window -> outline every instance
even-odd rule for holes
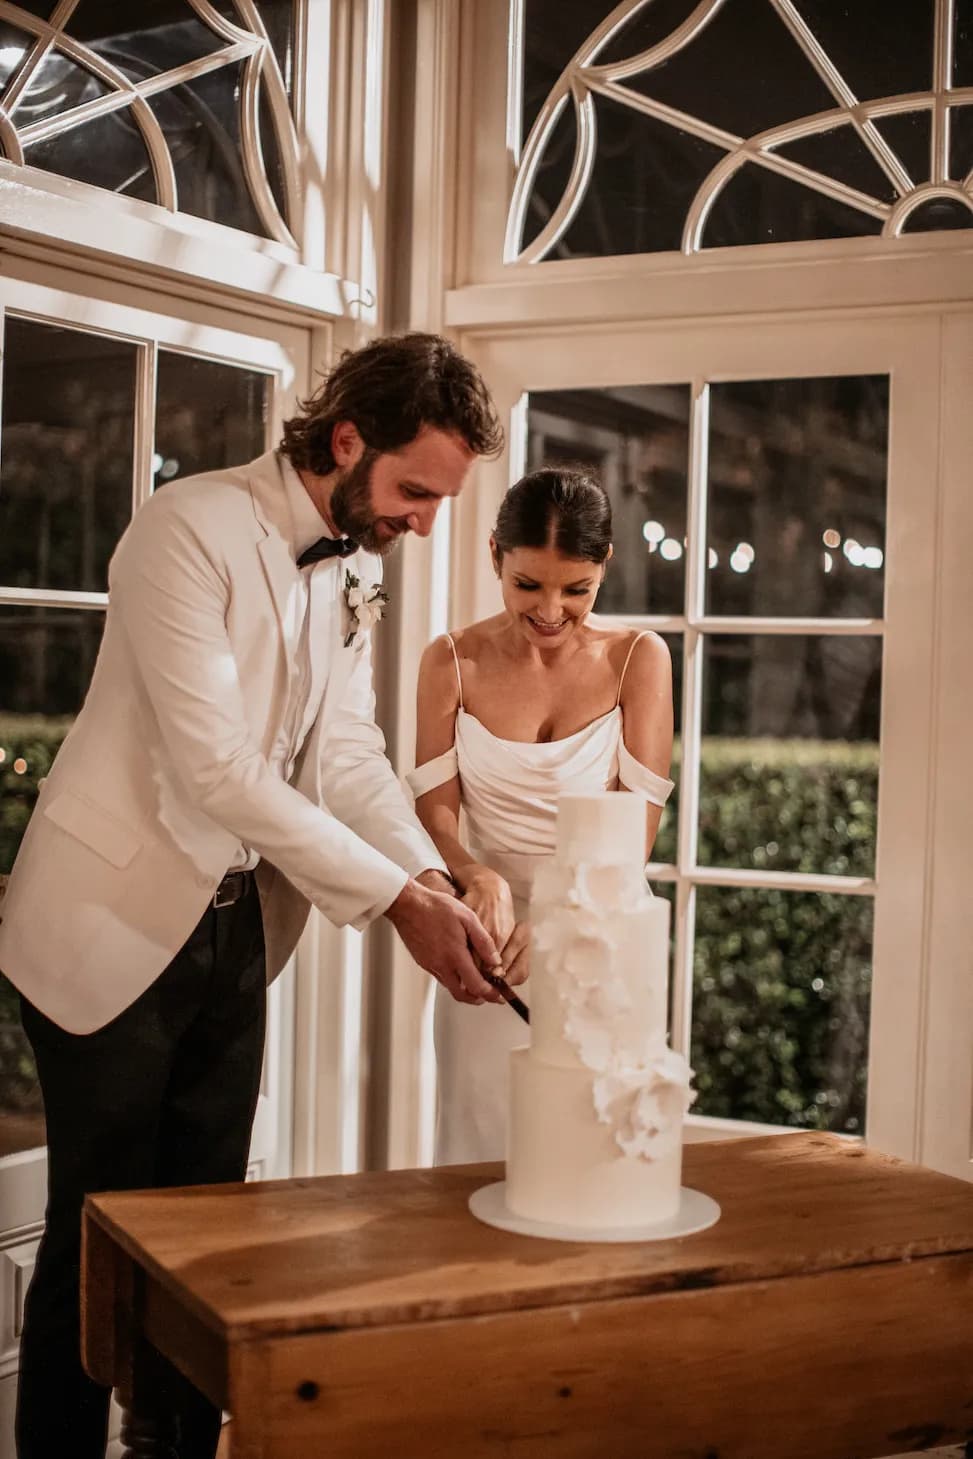
[[[300,195],[297,173],[298,142],[291,109],[297,20],[294,0],[266,0],[242,10],[228,0],[203,8],[182,0],[156,0],[140,9],[138,24],[131,24],[131,8],[102,1],[57,7],[58,22],[49,25],[55,1],[26,8],[0,2],[0,80],[4,116],[0,144],[10,160],[297,247]]]
[[[508,220],[504,257],[507,263],[706,248],[973,227],[972,29],[963,0],[892,5],[876,0],[836,7],[819,0],[657,0],[634,0],[614,8],[584,0],[517,0],[513,7],[515,75],[510,98],[510,131],[523,145]]]
[[[280,346],[103,305],[104,325],[82,328],[58,318],[5,314],[0,432],[0,874],[9,873],[41,783],[85,696],[103,629],[109,559],[134,510],[152,491],[174,477],[245,461],[265,450],[272,427],[275,385],[292,382],[295,369]],[[44,1143],[43,1119],[30,1050],[21,1032],[15,991],[0,978],[0,1156]],[[74,303],[88,317],[99,307]],[[18,284],[18,299],[32,291]]]
[[[676,700],[675,794],[662,826],[650,875],[676,908],[673,974],[674,1041],[686,1047],[696,1072],[698,1116],[863,1133],[866,1126],[881,724],[890,392],[888,374],[873,373],[534,390],[527,396],[526,467],[559,461],[588,464],[613,499],[614,552],[597,610],[661,631],[672,651]]]

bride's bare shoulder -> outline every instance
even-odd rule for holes
[[[480,620],[461,629],[451,630],[450,635],[455,645],[457,654],[463,659],[474,660],[478,659],[484,651],[493,646],[506,625],[505,614],[498,614],[489,618]],[[444,637],[443,641],[448,651],[448,645]]]

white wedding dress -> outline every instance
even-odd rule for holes
[[[459,663],[453,639],[447,635],[456,667],[460,699],[453,747],[405,777],[416,798],[458,776],[468,845],[476,860],[495,869],[510,884],[517,921],[526,920],[532,878],[537,863],[554,851],[556,807],[559,795],[601,792],[621,786],[655,805],[664,805],[673,784],[636,761],[624,745],[620,695],[626,669],[639,635],[633,640],[620,677],[615,707],[573,735],[545,743],[510,741],[497,737],[464,708]],[[435,1162],[442,1164],[502,1159],[505,1151],[509,1051],[527,1041],[527,1027],[507,1004],[473,1006],[457,1002],[437,985],[434,1022],[438,1093]],[[529,980],[522,991],[529,1004]]]

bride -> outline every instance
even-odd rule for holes
[[[465,902],[474,909],[502,953],[504,975],[512,986],[527,978],[529,933],[525,921],[533,869],[554,847],[556,804],[559,794],[625,789],[646,801],[646,853],[648,857],[672,783],[668,779],[673,733],[671,668],[667,646],[659,636],[600,621],[591,613],[612,552],[610,500],[586,472],[551,467],[534,472],[510,487],[501,505],[489,544],[503,599],[503,612],[432,642],[423,653],[418,686],[417,769],[408,777],[421,821],[434,840]],[[502,1004],[476,1008],[456,1002],[437,988],[434,1025],[438,1083],[437,1164],[495,1159],[504,1157],[508,1053],[526,1040],[526,1030],[513,1011]]]

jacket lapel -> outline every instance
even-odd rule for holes
[[[253,461],[250,470],[249,483],[254,512],[263,534],[257,545],[285,648],[290,655],[295,649],[299,626],[288,609],[298,576],[289,541],[290,516],[276,452],[271,451]]]

